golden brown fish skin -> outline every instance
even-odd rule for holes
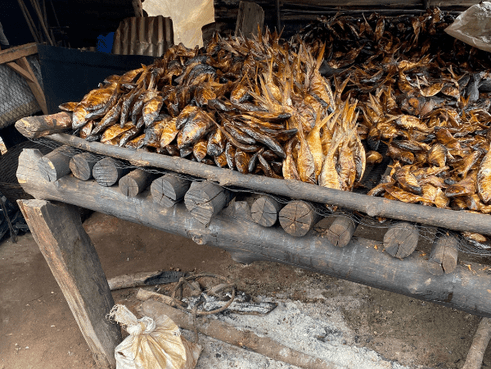
[[[314,159],[312,153],[311,153],[304,135],[304,132],[299,122],[297,126],[298,131],[297,136],[300,147],[299,147],[297,160],[296,165],[300,179],[304,182],[315,184],[316,183],[315,172],[315,168]],[[283,154],[283,159],[287,155]],[[278,152],[272,150],[276,153]]]
[[[177,118],[176,121],[176,129],[181,130],[184,125],[189,121],[194,118],[199,111],[201,111],[199,107],[191,105],[187,105],[180,113]]]
[[[197,162],[200,162],[206,157],[207,153],[207,147],[208,139],[204,138],[196,142],[193,146],[193,154]]]
[[[478,188],[478,183],[476,184],[476,177],[479,176],[474,172],[470,172],[467,177],[456,183],[447,187],[445,191],[445,195],[450,198],[458,196],[460,197],[464,196],[468,196],[476,193],[476,185]]]
[[[75,130],[79,128],[80,128],[86,124],[88,120],[86,118],[88,112],[82,104],[79,104],[75,109],[73,112],[72,119],[72,129]]]
[[[227,162],[229,169],[234,170],[235,168],[235,155],[236,151],[234,146],[229,142],[227,142],[225,149],[225,154]]]
[[[160,93],[156,93],[151,95],[151,97],[144,104],[142,112],[143,117],[146,128],[152,123],[158,115],[163,104],[163,98]]]
[[[226,140],[225,135],[223,135],[222,131],[220,128],[216,128],[210,135],[208,140],[207,147],[207,154],[212,157],[218,156],[225,150]]]
[[[92,135],[94,135],[102,132],[107,128],[115,124],[119,119],[122,105],[120,101],[117,104],[113,106],[101,120],[94,128],[92,132]]]
[[[247,174],[248,172],[248,166],[250,158],[250,154],[239,149],[236,149],[235,156],[235,165],[238,171],[243,174]]]
[[[214,125],[213,119],[206,113],[200,110],[192,119],[188,120],[186,124],[182,128],[179,132],[177,136],[177,144],[180,149],[186,146],[191,146],[213,129]]]
[[[366,153],[366,162],[368,165],[372,165],[379,164],[382,162],[383,158],[382,154],[381,154],[378,152],[373,150]]]
[[[491,150],[489,150],[482,160],[480,164],[479,170],[477,176],[477,190],[480,197],[484,204],[488,204],[491,199]]]
[[[152,147],[159,149],[160,147],[160,142],[163,130],[169,121],[171,119],[167,119],[161,121],[155,122],[151,125],[145,130],[145,136],[144,145]],[[138,128],[136,125],[132,127]],[[132,124],[131,122],[128,123]]]
[[[442,144],[434,144],[431,148],[427,153],[428,159],[427,159],[429,164],[441,167],[443,167],[446,165],[447,151],[446,147]]]
[[[400,186],[406,191],[414,193],[418,195],[422,195],[422,189],[418,182],[417,178],[411,173],[411,165],[405,165],[400,169],[396,172],[394,177]]]
[[[67,102],[59,105],[58,108],[63,111],[70,112],[74,112],[77,107],[78,107],[79,103],[80,102]]]
[[[103,134],[100,141],[101,143],[105,143],[109,141],[119,137],[124,133],[130,129],[135,127],[131,122],[127,122],[123,127],[118,126],[120,125],[115,124],[106,129]]]
[[[144,133],[131,140],[123,146],[126,148],[132,149],[135,150],[141,148],[143,145],[143,141],[145,137],[145,135]]]
[[[476,233],[464,231],[462,232],[461,232],[463,237],[479,243],[485,243],[487,242],[487,238],[484,235]]]
[[[385,189],[386,192],[396,199],[403,202],[408,203],[412,203],[425,202],[425,201],[424,197],[403,190],[393,186],[387,186]]]
[[[283,161],[282,172],[283,178],[293,180],[301,180],[297,169],[295,160],[293,156],[293,148],[295,144],[296,146],[297,140],[296,136],[288,141],[285,147],[286,153],[286,157]]]
[[[91,134],[93,127],[95,123],[94,121],[90,120],[80,129],[79,136],[80,138],[85,139]]]
[[[168,145],[172,143],[178,134],[179,132],[176,127],[176,122],[177,118],[172,118],[172,119],[168,121],[164,128],[163,128],[160,140],[160,148],[163,149]]]
[[[341,190],[348,191],[352,189],[357,175],[356,168],[356,164],[354,159],[353,150],[350,144],[350,140],[346,139],[343,144],[340,148],[336,168],[338,172],[339,178],[341,185]]]
[[[263,144],[272,150],[276,154],[280,157],[284,159],[286,155],[281,145],[273,138],[264,134],[257,130],[251,127],[244,124],[240,124],[239,127],[244,133],[251,137],[257,142]]]
[[[460,164],[456,165],[457,168],[456,173],[459,175],[463,178],[464,178],[468,175],[467,174],[474,166],[480,158],[482,154],[480,151],[473,151],[473,152],[463,158]]]
[[[338,173],[336,169],[336,163],[335,156],[338,150],[339,145],[342,143],[342,137],[335,137],[334,141],[329,150],[324,160],[323,166],[321,172],[318,179],[318,184],[321,186],[341,190],[341,182]]]
[[[120,139],[119,144],[120,147],[125,147],[126,144],[131,140],[138,136],[141,133],[142,129],[135,126],[123,134]]]
[[[387,156],[388,156],[396,160],[399,160],[404,163],[410,165],[415,163],[415,157],[413,153],[408,151],[399,149],[392,145],[388,146]]]
[[[226,120],[222,122],[222,124],[223,128],[238,141],[248,145],[252,145],[256,144],[256,140],[247,134],[240,130],[241,129],[237,127],[231,122]]]
[[[227,166],[227,161],[225,152],[223,152],[219,155],[214,157],[215,164],[219,167],[223,168],[223,167]]]

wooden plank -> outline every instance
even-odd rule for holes
[[[63,132],[71,130],[72,122],[71,114],[66,112],[60,112],[52,115],[32,116],[22,118],[15,123],[16,129],[25,137],[31,139],[35,139],[54,133]]]
[[[274,192],[275,195],[315,202],[322,204],[327,204],[361,212],[373,217],[381,217],[413,222],[452,230],[473,232],[482,234],[491,235],[491,217],[485,214],[470,213],[415,204],[410,204],[388,199],[332,189],[293,180],[278,179],[250,174],[245,175],[235,171],[226,170],[180,158],[140,151],[136,151],[96,142],[88,142],[80,138],[65,134],[53,134],[48,137],[60,143],[68,144],[80,149],[125,160],[130,160],[136,165],[161,168],[214,181],[223,186],[234,186],[267,193]]]
[[[18,203],[31,232],[64,295],[67,302],[99,368],[115,368],[114,349],[121,340],[120,328],[106,318],[114,303],[107,281],[96,251],[89,237],[83,228],[78,210],[73,206],[62,204],[55,204],[42,200],[19,200]]]
[[[37,47],[36,43],[29,43],[19,46],[15,46],[8,49],[0,51],[0,64],[5,64],[5,63],[14,61],[20,58],[32,55],[37,54]]]
[[[263,30],[264,24],[264,12],[263,8],[259,5],[253,2],[245,1],[240,1],[235,32],[236,36],[242,35],[246,37],[251,37],[251,35],[258,35],[258,29]]]
[[[282,228],[290,235],[297,237],[305,236],[314,226],[320,219],[320,215],[316,213],[314,206],[308,202],[298,200],[291,201],[279,211],[279,221]]]
[[[435,302],[474,314],[491,317],[491,293],[489,289],[491,277],[487,266],[471,262],[466,265],[457,265],[453,274],[435,277],[427,271],[427,255],[418,251],[401,261],[384,253],[381,243],[360,237],[354,238],[348,247],[340,248],[332,245],[314,232],[300,238],[289,236],[279,227],[266,228],[249,221],[238,219],[222,212],[214,216],[207,228],[190,214],[182,202],[171,208],[164,208],[153,202],[151,195],[148,191],[135,198],[125,197],[117,188],[100,186],[94,181],[81,181],[72,176],[65,176],[55,183],[40,180],[36,160],[40,155],[34,150],[24,150],[19,157],[18,179],[26,192],[37,198],[65,202],[179,235],[190,238],[200,243],[218,247],[233,253],[240,252],[250,256],[249,261],[256,259],[269,260],[295,266],[374,287],[410,296],[422,300]]]
[[[417,246],[419,238],[419,230],[415,225],[405,222],[398,222],[391,225],[384,236],[384,250],[391,256],[401,259],[405,258],[413,253]]]
[[[33,70],[26,58],[27,57],[20,57],[16,62],[31,75],[32,78],[26,80],[28,85],[40,107],[44,114],[48,114],[46,99],[43,90],[36,77]]]

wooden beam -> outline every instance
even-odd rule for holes
[[[18,64],[24,69],[28,72],[32,79],[26,79],[28,85],[40,107],[44,114],[48,114],[46,99],[43,90],[36,77],[32,68],[26,58],[27,57],[21,57],[15,62]]]
[[[244,1],[240,1],[235,32],[235,35],[238,36],[251,37],[251,35],[257,35],[259,29],[263,31],[264,23],[264,12],[263,8],[259,5],[253,2]]]
[[[0,51],[0,64],[5,64],[5,63],[14,61],[23,57],[33,55],[38,53],[37,47],[36,43],[30,43],[24,45],[11,47],[10,49]]]
[[[107,155],[124,160],[130,160],[135,165],[161,168],[176,172],[207,179],[218,183],[223,186],[234,186],[267,193],[274,192],[275,195],[336,206],[364,213],[373,217],[382,217],[424,224],[437,227],[460,231],[468,231],[482,234],[491,235],[491,217],[485,214],[470,213],[415,204],[409,204],[399,201],[333,189],[293,180],[278,179],[250,174],[245,175],[235,171],[226,170],[180,158],[142,151],[136,151],[97,142],[89,142],[77,137],[65,134],[53,134],[48,137],[59,143],[71,145],[77,148],[103,155]]]
[[[27,80],[31,82],[33,82],[33,78],[35,79],[29,72],[24,69],[19,65],[15,62],[8,62],[5,64],[23,77]]]
[[[15,123],[16,128],[25,138],[34,139],[42,137],[54,132],[63,132],[71,129],[72,121],[71,113],[62,112],[50,115],[38,116],[31,116],[22,118]]]
[[[115,368],[114,349],[121,340],[121,333],[119,327],[105,318],[114,304],[108,284],[96,251],[89,237],[83,228],[77,208],[66,204],[54,204],[47,201],[36,200],[19,200],[18,203],[31,232],[64,295],[67,302],[99,368]]]
[[[170,208],[164,208],[154,202],[149,190],[134,198],[124,196],[117,187],[101,187],[94,181],[81,181],[70,175],[62,178],[55,183],[45,181],[38,175],[36,162],[41,156],[38,150],[26,149],[19,156],[18,181],[26,192],[39,199],[59,201],[69,203],[189,238],[200,244],[207,244],[218,247],[233,253],[248,255],[248,263],[254,258],[279,262],[409,296],[423,300],[435,302],[474,314],[491,317],[491,275],[487,266],[471,262],[466,265],[457,265],[453,273],[434,277],[427,269],[428,255],[417,251],[402,261],[391,257],[384,252],[381,243],[360,237],[353,238],[349,245],[342,248],[334,246],[314,232],[300,238],[290,236],[278,227],[266,228],[223,211],[215,216],[207,227],[202,224],[190,214],[182,202]]]

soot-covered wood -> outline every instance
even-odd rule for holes
[[[281,209],[284,206],[276,200],[269,196],[261,196],[252,203],[251,208],[251,216],[254,222],[264,227],[270,227],[274,225],[278,219],[278,214]]]
[[[53,182],[66,175],[71,172],[69,164],[72,157],[75,153],[75,149],[67,145],[64,145],[55,149],[43,157],[39,162],[39,171],[43,178],[48,181]]]
[[[390,255],[397,258],[402,259],[412,254],[417,246],[419,238],[419,230],[415,225],[405,222],[398,222],[391,225],[384,236],[384,250]]]
[[[297,237],[305,236],[314,226],[320,219],[320,215],[316,213],[315,208],[312,204],[304,201],[296,200],[290,202],[279,211],[279,221],[282,228],[290,235]]]
[[[434,244],[428,262],[428,271],[434,275],[439,275],[452,273],[456,267],[458,259],[458,239],[452,235],[442,235]]]
[[[124,164],[120,161],[110,157],[107,157],[100,160],[94,165],[92,170],[92,174],[97,183],[103,186],[109,187],[115,185],[119,180],[122,177],[129,172],[129,168],[125,168]]]
[[[333,222],[329,228],[329,232],[325,233],[327,238],[333,245],[340,247],[344,247],[348,245],[356,229],[356,225],[353,219],[347,216],[341,215],[336,217]]]
[[[145,190],[152,182],[156,175],[148,172],[141,169],[135,169],[121,178],[118,183],[120,191],[126,196],[132,197],[136,196]]]
[[[154,202],[164,207],[168,208],[183,200],[184,196],[190,187],[191,181],[185,179],[173,173],[167,173],[153,181],[150,187],[151,194]]]
[[[92,169],[95,164],[99,159],[97,156],[89,152],[82,152],[84,153],[77,154],[72,157],[69,163],[69,167],[73,175],[77,178],[81,180],[88,180],[92,178]]]

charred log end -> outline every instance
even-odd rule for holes
[[[93,154],[88,152],[84,152],[73,156],[70,160],[69,167],[73,175],[77,178],[84,181],[88,180],[92,178],[92,171],[93,167],[98,160],[98,158]]]
[[[38,164],[39,173],[46,181],[50,182],[54,182],[59,179],[63,177],[71,172],[69,164],[71,158],[74,153],[74,149],[69,146],[61,146],[41,158]]]
[[[264,227],[269,227],[273,226],[276,222],[278,218],[278,212],[281,210],[282,206],[279,202],[272,198],[268,196],[260,196],[251,206],[251,216],[254,222]]]
[[[383,245],[384,243],[384,250],[390,255],[397,258],[402,259],[412,254],[417,246],[419,238],[419,231],[417,227],[411,223],[399,222],[391,225],[384,236]]]
[[[154,175],[143,170],[139,169],[136,169],[124,176],[119,180],[119,188],[121,192],[126,196],[131,197],[135,197],[146,189],[151,182],[154,177]]]
[[[128,169],[123,167],[121,162],[110,157],[105,158],[100,160],[93,166],[92,174],[97,183],[102,186],[109,187],[115,185],[121,177],[128,173]]]
[[[180,177],[176,174],[169,173],[158,178],[153,181],[150,187],[150,191],[152,195],[153,201],[161,206],[168,208],[174,206],[178,202],[182,200],[189,189],[191,182]]]
[[[349,244],[354,233],[356,229],[355,222],[350,218],[346,216],[337,216],[326,234],[326,236],[330,242],[334,245],[338,247],[344,247]]]
[[[290,202],[279,211],[279,221],[282,228],[290,235],[296,237],[301,237],[306,235],[310,231],[320,218],[320,215],[316,213],[314,206],[308,202],[297,200],[295,200]]]
[[[206,226],[211,222],[212,217],[220,212],[233,198],[233,194],[229,191],[211,182],[206,181],[202,182],[193,182],[184,197],[184,202],[187,209],[198,221]]]
[[[448,274],[453,272],[457,265],[458,257],[458,241],[456,237],[450,235],[446,235],[439,238],[435,243],[433,247],[427,264],[428,270],[431,274],[435,275],[439,275]]]

